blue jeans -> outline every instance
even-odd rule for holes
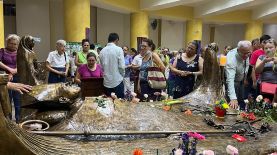
[[[111,96],[111,93],[115,93],[118,98],[122,98],[123,100],[124,96],[124,87],[123,80],[119,85],[113,88],[109,88],[105,87],[105,93],[107,96]]]
[[[20,120],[20,111],[21,107],[20,100],[20,93],[16,91],[12,90],[10,90],[8,91],[10,100],[11,103],[13,100],[15,113],[15,117],[17,124]],[[19,77],[15,75],[13,78],[14,79],[10,82],[18,83],[19,81]]]
[[[248,85],[244,86],[244,99],[248,99],[249,96],[253,97],[255,100],[257,96],[257,90],[253,88],[253,83],[252,79],[248,79],[247,82],[248,80]]]
[[[240,108],[240,110],[245,110],[244,94],[244,86],[242,81],[240,82],[236,82],[234,83],[235,87],[235,91],[237,98],[238,104]]]

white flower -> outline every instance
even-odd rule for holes
[[[273,103],[273,107],[277,107],[277,103],[275,103],[277,102]]]
[[[164,92],[163,93],[162,91],[161,96],[167,96],[168,94]]]
[[[258,102],[260,102],[262,101],[258,98],[256,98],[257,103]]]
[[[258,95],[256,99],[256,100],[259,99],[260,101],[264,98],[263,97],[262,95]]]
[[[144,94],[144,98],[148,98],[148,94]]]
[[[248,99],[246,99],[244,100],[245,104],[248,104],[249,103]]]
[[[181,149],[176,149],[174,153],[176,155],[182,155],[183,154],[183,150]]]
[[[131,95],[134,97],[138,96],[137,95],[135,92],[131,92]]]
[[[115,93],[111,93],[111,97],[114,99],[117,99],[117,95]]]

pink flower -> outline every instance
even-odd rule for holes
[[[138,98],[137,98],[134,97],[131,102],[133,103],[137,103],[141,100]]]
[[[270,100],[268,98],[264,98],[264,102],[269,103],[270,103]]]
[[[214,155],[214,151],[210,150],[204,150],[203,153],[203,155]]]
[[[229,145],[226,147],[226,151],[228,155],[238,155],[238,149],[231,145]]]
[[[195,139],[201,140],[205,140],[205,136],[202,135],[198,133],[194,132],[189,132],[188,135],[190,137],[197,138]]]

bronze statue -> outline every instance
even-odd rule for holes
[[[38,85],[43,83],[43,82],[38,80],[37,75],[37,69],[36,69],[34,64],[36,60],[36,54],[33,50],[34,44],[34,40],[32,36],[23,36],[20,41],[17,54],[17,68],[20,81],[22,83],[30,85]]]

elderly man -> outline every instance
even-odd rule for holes
[[[62,40],[58,40],[56,43],[56,50],[49,53],[48,57],[46,61],[46,66],[49,71],[48,83],[55,83],[64,82],[66,81],[66,77],[69,69],[69,59],[65,52],[66,41]]]
[[[244,81],[246,77],[249,66],[249,56],[251,52],[251,42],[249,41],[243,40],[245,41],[239,41],[238,46],[238,47],[228,52],[227,57],[227,63],[225,68],[226,74],[226,79],[228,92],[228,96],[230,100],[229,104],[232,108],[237,109],[239,104],[241,110],[245,110],[245,104],[243,98],[244,93],[243,92],[243,87]]]

